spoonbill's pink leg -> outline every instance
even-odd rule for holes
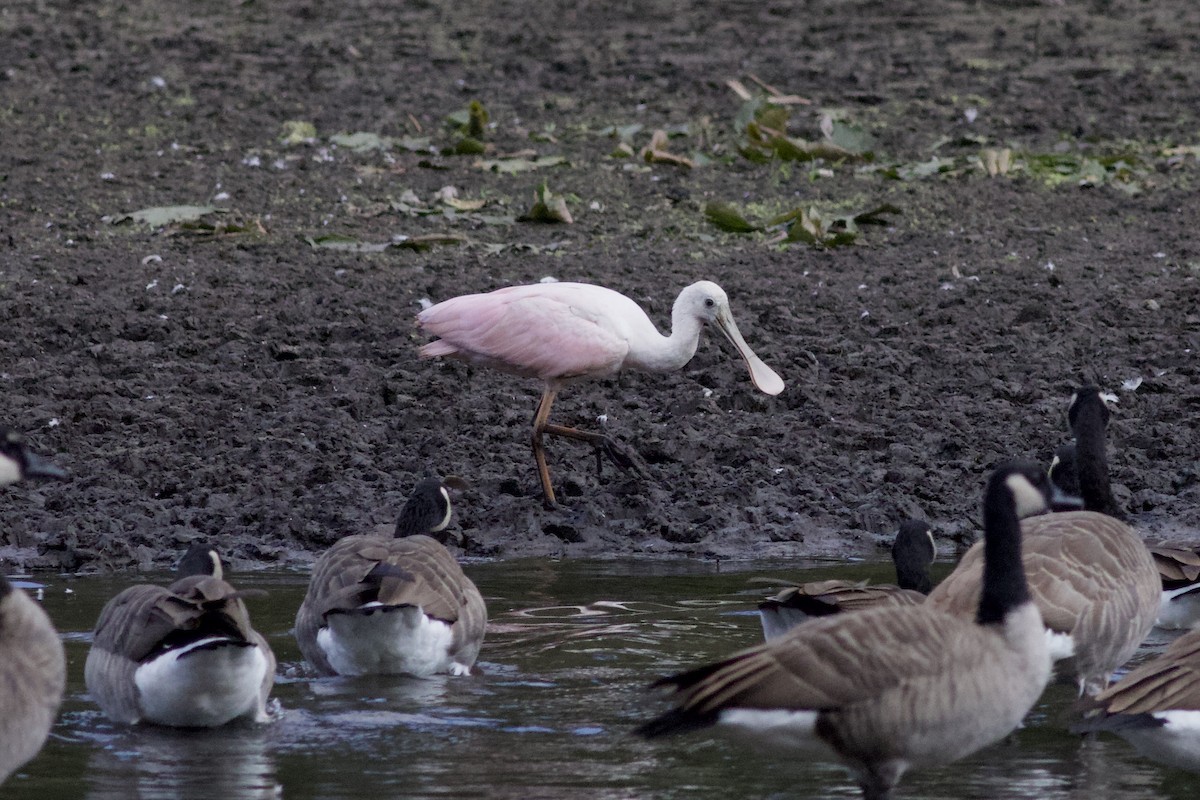
[[[552,487],[542,439],[543,433],[586,442],[596,448],[597,468],[599,472],[601,453],[605,454],[619,467],[624,470],[634,469],[640,474],[646,474],[631,449],[606,435],[584,431],[571,427],[547,423],[550,411],[558,390],[547,388],[544,392],[535,414],[532,444],[544,496],[544,505],[549,509],[556,505],[556,498]]]

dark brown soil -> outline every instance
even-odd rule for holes
[[[69,482],[6,491],[1,552],[18,566],[78,569],[166,564],[190,538],[208,536],[243,563],[293,563],[339,535],[389,520],[424,472],[459,473],[474,484],[457,506],[467,554],[480,556],[670,554],[740,557],[862,554],[905,515],[926,514],[944,537],[975,535],[982,474],[1010,455],[1043,459],[1067,437],[1063,412],[1073,385],[1091,379],[1121,395],[1109,438],[1118,498],[1149,533],[1200,538],[1200,323],[1195,150],[1200,131],[1200,8],[1192,0],[1059,2],[522,2],[231,0],[88,2],[14,0],[0,8],[0,263],[0,377],[8,421],[72,471]],[[598,416],[648,461],[649,480],[597,467],[587,448],[552,440],[550,462],[565,507],[543,511],[527,440],[539,385],[491,372],[416,360],[418,303],[550,276],[601,283],[633,296],[664,327],[676,292],[697,278],[720,282],[749,341],[789,384],[777,399],[757,393],[727,344],[710,334],[684,371],[576,385],[559,400],[556,421],[594,427]],[[733,78],[756,90],[752,77],[814,102],[792,108],[791,135],[817,141],[821,114],[832,110],[875,136],[875,163],[755,163],[739,155]],[[856,245],[822,250],[718,231],[701,213],[710,200],[730,202],[758,219],[805,204],[844,214],[891,203],[903,210],[888,227],[867,227]],[[476,156],[353,149],[330,142],[337,132],[429,137],[438,149],[457,141],[444,120],[476,99],[490,112],[487,158],[528,149],[570,164],[508,175],[479,168]],[[991,178],[969,162],[986,148],[1009,147],[1017,163],[1089,157],[1107,165],[1103,180],[1053,182],[1030,166]],[[690,127],[670,148],[712,160],[694,169],[610,157],[616,143],[603,129],[636,123],[635,151],[659,128]],[[122,214],[150,207],[207,202],[225,210],[199,227],[113,224]],[[469,242],[364,253],[313,247],[305,239],[337,234],[372,243],[437,233],[465,236]],[[481,219],[524,214],[540,181],[569,199],[571,226]],[[412,216],[399,201],[409,189],[428,207],[443,185],[488,202],[480,212]],[[312,122],[315,141],[285,144],[286,121]],[[935,155],[957,166],[939,175],[918,174]]]

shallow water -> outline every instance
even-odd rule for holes
[[[280,661],[275,722],[200,732],[118,727],[108,722],[87,698],[82,676],[90,629],[104,601],[134,580],[127,577],[48,580],[43,602],[66,637],[70,683],[61,717],[43,753],[2,788],[4,798],[187,798],[224,799],[409,797],[498,798],[803,798],[856,797],[858,793],[841,769],[703,734],[647,743],[629,732],[666,705],[644,687],[659,675],[715,658],[761,638],[753,603],[763,590],[749,582],[753,576],[783,575],[800,580],[845,576],[886,580],[891,565],[817,566],[802,570],[773,565],[530,561],[472,565],[468,570],[488,599],[491,621],[475,677],[431,680],[313,678],[305,668],[289,631],[307,579],[296,572],[240,575],[239,586],[265,588],[270,596],[249,601],[255,625],[267,635]],[[1147,762],[1116,737],[1083,740],[1066,732],[1063,722],[1072,698],[1064,687],[1051,687],[1024,728],[1008,741],[948,767],[909,774],[901,785],[904,798],[1074,798],[1126,800],[1197,797],[1200,777]],[[1142,658],[1164,645],[1161,637],[1147,645]]]

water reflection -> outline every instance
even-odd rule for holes
[[[270,733],[266,726],[239,723],[223,729],[189,731],[145,726],[118,729],[91,751],[88,766],[86,797],[92,800],[212,800],[216,798],[243,798],[247,800],[271,800],[282,795],[282,787],[276,779],[276,763],[270,748]]]
[[[114,726],[87,699],[81,678],[89,631],[103,602],[134,579],[45,580],[45,604],[65,636],[70,684],[63,714],[43,754],[3,787],[4,798],[206,798],[257,800],[264,798],[491,798],[521,800],[664,798],[855,798],[859,793],[840,768],[747,748],[715,735],[698,735],[647,744],[629,732],[666,704],[644,689],[653,678],[757,642],[761,634],[756,616],[748,612],[760,592],[748,578],[765,573],[762,565],[728,573],[710,565],[531,561],[472,566],[468,571],[488,599],[492,620],[475,677],[463,678],[315,677],[304,665],[289,631],[306,584],[304,575],[281,573],[242,575],[238,583],[268,589],[269,597],[250,604],[256,627],[267,635],[280,660],[273,723],[194,732]],[[1196,797],[1200,778],[1143,760],[1119,738],[1082,739],[1065,732],[1072,691],[1053,686],[1017,735],[950,767],[907,774],[900,796],[907,798],[993,798],[1141,800]],[[803,581],[848,572],[842,566],[786,572]],[[886,579],[890,564],[853,567],[850,577]],[[1164,648],[1167,638],[1156,637],[1139,659]]]

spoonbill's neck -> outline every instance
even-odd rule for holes
[[[703,323],[694,315],[681,308],[677,304],[672,313],[672,328],[669,336],[658,335],[651,341],[643,341],[637,356],[637,362],[642,369],[653,372],[669,372],[679,370],[691,360],[696,352]]]

